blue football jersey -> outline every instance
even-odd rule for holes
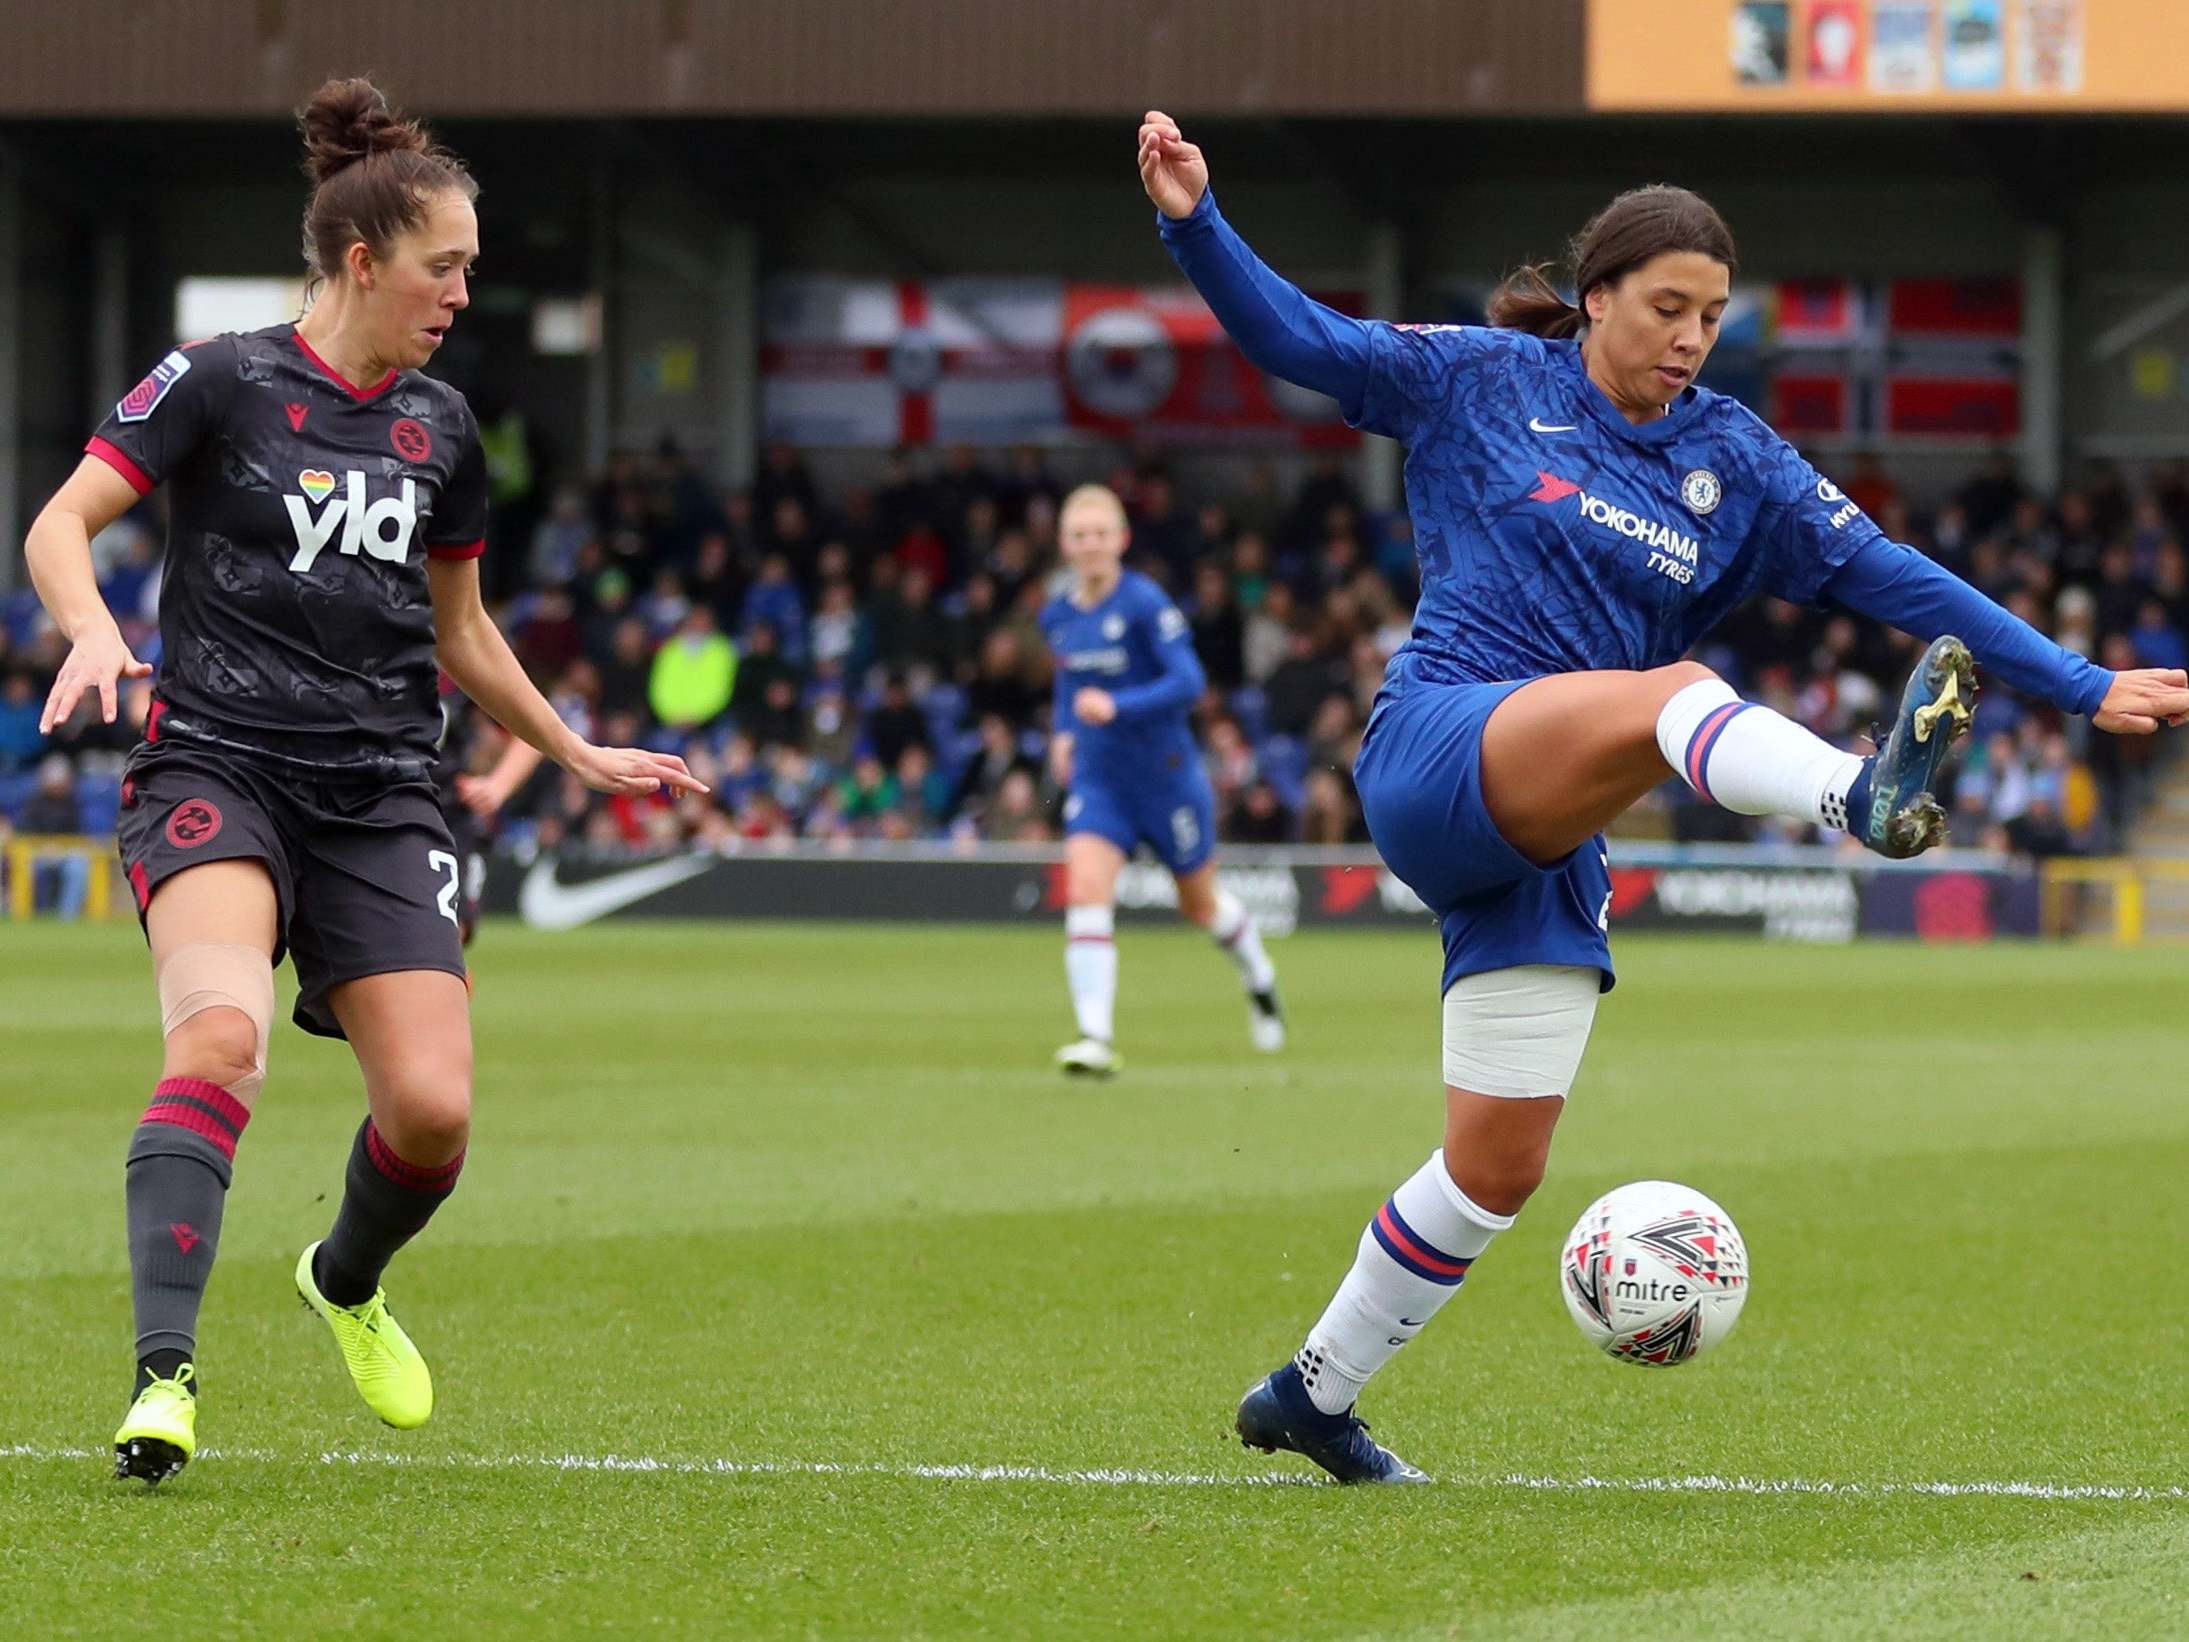
[[[1355,425],[1406,444],[1405,485],[1423,581],[1408,651],[1457,679],[1489,683],[1585,669],[1644,669],[1675,661],[1746,598],[1761,592],[1810,603],[1834,570],[1882,533],[1845,496],[1742,404],[1693,386],[1656,422],[1630,424],[1588,380],[1578,344],[1495,328],[1372,324],[1367,379],[1345,411]]]
[[[1199,764],[1188,714],[1207,681],[1192,647],[1188,622],[1159,586],[1145,576],[1128,569],[1110,595],[1091,608],[1083,608],[1068,595],[1049,602],[1040,621],[1057,666],[1054,729],[1074,736],[1075,782],[1091,778],[1127,784],[1153,783]],[[1107,690],[1118,704],[1117,719],[1101,726],[1080,723],[1070,709],[1074,696],[1084,686]]]

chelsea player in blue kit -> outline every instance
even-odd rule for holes
[[[1153,581],[1121,566],[1129,535],[1123,504],[1107,487],[1086,484],[1066,498],[1059,515],[1059,545],[1071,575],[1071,589],[1045,607],[1040,622],[1057,665],[1051,767],[1068,794],[1065,810],[1067,873],[1066,967],[1080,1038],[1057,1052],[1057,1064],[1071,1074],[1106,1077],[1121,1069],[1113,1025],[1118,961],[1113,935],[1117,875],[1136,847],[1145,842],[1175,877],[1180,914],[1207,931],[1237,967],[1248,996],[1251,1041],[1265,1053],[1282,1049],[1286,1032],[1273,969],[1250,914],[1237,898],[1219,887],[1213,862],[1215,823],[1213,795],[1188,718],[1206,683],[1183,616]]]
[[[1934,783],[1973,710],[1975,659],[2011,686],[2121,734],[2189,721],[2189,677],[2179,670],[2106,671],[2062,649],[1915,551],[1892,541],[1746,407],[1693,384],[1716,338],[1735,262],[1732,236],[1710,205],[1683,189],[1651,186],[1618,197],[1573,242],[1575,307],[1535,268],[1506,281],[1484,327],[1406,326],[1348,318],[1312,301],[1261,263],[1216,210],[1204,157],[1166,114],[1150,112],[1139,130],[1138,166],[1167,248],[1248,358],[1267,372],[1337,399],[1350,425],[1400,441],[1423,586],[1411,635],[1390,663],[1354,772],[1377,849],[1440,918],[1446,1105],[1443,1147],[1389,1196],[1361,1235],[1352,1267],[1295,1358],[1248,1391],[1236,1423],[1250,1447],[1297,1451],[1343,1482],[1417,1482],[1424,1474],[1371,1439],[1353,1408],[1363,1384],[1427,1323],[1538,1185],[1602,993],[1613,985],[1603,827],[1673,774],[1722,807],[1843,829],[1886,856],[1916,855],[1944,835]],[[1738,694],[1684,652],[1756,593],[1843,605],[1929,641],[1880,751],[1860,758]]]

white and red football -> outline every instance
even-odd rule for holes
[[[1666,1181],[1642,1181],[1620,1186],[1589,1205],[1563,1246],[1560,1262],[1560,1291],[1577,1326],[1601,1351],[1626,1362],[1668,1367],[1695,1359],[1730,1333],[1745,1303],[1750,1275],[1745,1241],[1729,1215],[1716,1202],[1689,1187]]]

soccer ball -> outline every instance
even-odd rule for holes
[[[1669,1367],[1694,1359],[1730,1334],[1745,1302],[1749,1272],[1744,1240],[1728,1214],[1707,1196],[1667,1180],[1620,1185],[1585,1210],[1562,1248],[1559,1284],[1568,1310],[1584,1335],[1604,1352],[1625,1362]]]

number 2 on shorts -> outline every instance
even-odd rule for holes
[[[460,869],[457,857],[451,852],[436,849],[428,852],[428,869],[446,873],[448,882],[438,891],[437,904],[441,914],[461,928],[455,903],[460,889]]]

